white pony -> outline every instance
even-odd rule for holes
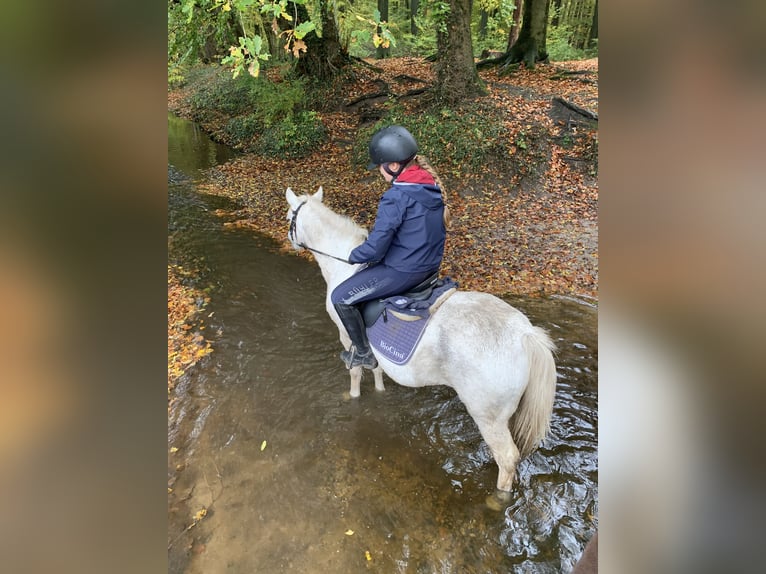
[[[547,433],[553,406],[556,382],[556,369],[553,356],[555,345],[544,330],[531,324],[525,315],[497,297],[485,293],[459,290],[446,300],[432,317],[415,351],[407,363],[398,366],[376,351],[379,366],[373,372],[376,390],[384,390],[382,372],[401,385],[411,387],[446,385],[453,388],[476,423],[499,468],[495,501],[508,503],[518,461],[537,447]],[[367,232],[348,218],[334,212],[322,202],[323,191],[321,186],[315,194],[297,196],[289,187],[286,191],[290,227],[289,238],[295,250],[306,248],[313,251],[327,285],[326,310],[338,327],[341,344],[348,350],[351,342],[331,302],[330,296],[335,287],[354,273],[358,267],[345,261],[352,249],[366,240]],[[351,381],[350,396],[359,397],[363,368],[357,367],[350,370]]]

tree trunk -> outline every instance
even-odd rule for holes
[[[470,22],[470,0],[449,0],[450,11],[445,16],[445,30],[437,33],[438,58],[435,67],[436,75],[435,94],[438,99],[448,104],[456,103],[462,100],[486,93],[485,89],[480,79],[474,62]]]
[[[594,47],[595,42],[598,38],[598,0],[596,0],[593,16],[592,22],[587,45],[590,48]]]
[[[419,7],[419,0],[409,0],[410,22],[410,31],[413,36],[417,36],[419,32],[415,19],[418,13]]]
[[[486,38],[487,27],[489,15],[489,12],[485,9],[481,7],[480,14],[480,19],[478,31],[478,36],[482,39]]]
[[[380,20],[387,22],[389,21],[389,0],[377,0],[377,6],[380,13]],[[376,59],[382,59],[387,58],[390,54],[390,49],[382,46],[377,46],[376,53]],[[378,29],[378,33],[380,33],[380,29]]]
[[[553,15],[551,21],[551,26],[556,28],[559,24],[559,22],[561,7],[562,0],[552,0]]]
[[[521,31],[517,42],[510,48],[505,64],[523,62],[528,69],[534,69],[536,62],[544,61],[548,58],[546,47],[546,36],[549,4],[549,0],[524,0],[524,16]]]
[[[523,12],[523,3],[517,3],[514,9],[512,25],[510,30],[508,42],[506,52],[510,52],[511,47],[517,42],[519,36],[520,30],[520,25]]]
[[[337,26],[328,0],[320,0],[320,14],[322,29],[322,37],[317,36],[316,32],[311,32],[302,39],[306,43],[307,51],[301,54],[295,70],[301,75],[319,80],[324,80],[332,78],[347,64],[351,61],[340,40]],[[301,23],[310,20],[305,4],[294,4],[299,19],[290,26],[296,26]]]

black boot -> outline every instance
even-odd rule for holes
[[[355,305],[335,304],[334,306],[351,340],[351,346],[349,350],[340,352],[340,356],[348,369],[359,366],[372,370],[378,366],[377,361],[369,346],[361,313]]]

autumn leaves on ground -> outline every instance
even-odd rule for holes
[[[462,289],[483,291],[496,294],[559,295],[595,300],[598,287],[597,212],[597,164],[598,60],[559,62],[501,76],[495,67],[479,71],[490,92],[482,103],[502,129],[491,132],[502,136],[505,155],[477,168],[445,164],[438,157],[425,153],[444,181],[452,217],[441,274],[457,279]],[[392,98],[409,112],[416,123],[423,96],[417,89],[433,79],[431,64],[422,59],[400,58],[374,62],[375,69],[360,65],[352,83],[341,87],[337,102],[330,102],[321,118],[329,133],[328,141],[318,152],[297,160],[278,160],[247,154],[212,170],[199,188],[200,192],[228,196],[242,205],[238,212],[222,214],[222,232],[231,227],[245,227],[273,237],[288,251],[285,190],[289,185],[296,193],[311,193],[323,185],[326,204],[370,229],[373,224],[378,200],[387,185],[375,172],[369,172],[352,157],[357,130],[368,126]],[[200,298],[184,289],[178,275],[194,271],[169,269],[169,381],[210,349],[207,340],[181,341],[199,312],[191,302]],[[192,117],[189,101],[195,86],[189,85],[168,93],[168,109],[183,117]],[[204,129],[221,140],[227,118],[219,117],[201,122]],[[389,95],[360,99],[381,92],[381,86],[386,86]]]

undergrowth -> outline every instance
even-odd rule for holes
[[[490,105],[473,102],[456,109],[434,107],[429,109],[408,111],[403,106],[393,105],[386,116],[374,125],[359,130],[354,151],[354,161],[359,164],[367,163],[367,146],[372,134],[379,129],[394,124],[405,125],[418,142],[421,153],[437,164],[454,166],[456,173],[451,175],[459,176],[458,171],[482,171],[489,164],[508,157],[511,144],[508,137],[507,131],[497,117],[497,111]]]
[[[218,116],[229,117],[219,135],[226,144],[239,150],[269,156],[296,158],[309,154],[326,140],[326,130],[317,113],[309,109],[310,105],[304,80],[282,76],[278,82],[270,81],[265,73],[257,78],[244,74],[234,79],[227,70],[221,68],[214,71],[197,70],[195,74],[189,74],[186,81],[195,87],[188,100],[195,120],[200,121],[213,120]]]

